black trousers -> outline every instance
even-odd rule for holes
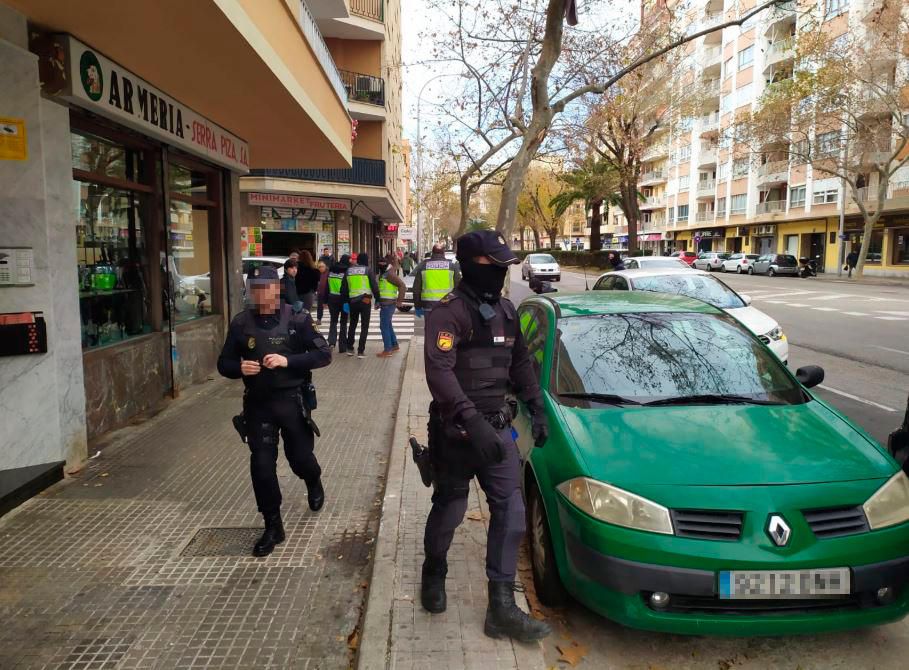
[[[347,350],[347,336],[348,314],[343,311],[343,303],[340,298],[328,297],[328,303],[330,318],[330,324],[328,340],[329,347],[334,347],[338,342],[340,352],[344,354]],[[338,337],[340,332],[340,340]]]
[[[357,352],[361,354],[365,352],[369,328],[370,317],[373,306],[371,302],[367,303],[362,300],[358,300],[350,303],[350,318],[348,334],[348,350],[353,351],[358,320],[360,323],[360,334]]]
[[[520,489],[520,464],[519,453],[509,427],[498,432],[505,447],[505,459],[500,463],[477,465],[468,462],[473,453],[469,445],[434,440],[431,449],[436,480],[431,509],[426,523],[424,535],[424,553],[426,558],[438,562],[445,560],[456,530],[461,523],[467,508],[471,479],[476,476],[486,496],[491,518],[487,537],[486,572],[488,580],[514,582],[516,575],[518,551],[525,529],[525,509]]]
[[[284,444],[284,452],[292,471],[309,486],[319,481],[321,469],[314,453],[314,433],[304,420],[295,394],[291,392],[276,393],[268,397],[244,401],[244,413],[248,427],[248,443],[250,450],[250,471],[258,510],[265,515],[279,513],[282,500],[277,474],[278,440],[280,434]]]
[[[321,295],[322,294],[317,294],[317,321],[321,322],[324,313],[324,309],[325,303]]]

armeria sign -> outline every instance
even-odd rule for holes
[[[338,199],[322,198],[280,193],[249,192],[248,197],[249,204],[254,206],[285,207],[303,209],[346,211],[351,210],[350,201]]]
[[[247,143],[149,84],[145,81],[67,34],[58,37],[64,46],[66,79],[66,85],[61,95],[75,103],[144,133],[243,174],[249,172],[249,149]]]

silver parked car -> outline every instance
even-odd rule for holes
[[[521,266],[521,274],[523,280],[529,281],[534,278],[538,278],[544,281],[559,281],[561,273],[560,266],[556,260],[552,255],[543,253],[533,253],[527,255]]]
[[[771,277],[778,275],[783,275],[798,276],[798,262],[795,256],[787,254],[766,254],[759,257],[748,269],[748,274],[765,274]]]
[[[722,269],[722,262],[730,257],[729,252],[701,252],[693,264],[696,269],[708,271],[718,270]]]

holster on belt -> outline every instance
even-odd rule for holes
[[[312,417],[312,413],[311,410],[304,399],[303,393],[299,393],[295,396],[303,418],[305,423],[309,426],[314,434],[319,437],[321,436],[320,430]]]

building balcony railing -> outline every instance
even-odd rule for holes
[[[703,223],[715,221],[714,220],[716,213],[715,211],[700,211],[695,213],[695,223]]]
[[[793,60],[795,55],[794,40],[791,38],[776,41],[771,44],[768,49],[765,58],[765,69],[789,60]]]
[[[698,157],[698,162],[697,166],[700,168],[707,167],[711,165],[715,165],[717,162],[717,147],[702,147]]]
[[[700,123],[700,133],[710,133],[718,130],[719,126],[719,113],[701,118]]]
[[[329,182],[356,185],[385,187],[386,183],[386,170],[385,161],[354,157],[351,168],[329,169],[294,168],[278,168],[256,169],[251,170],[250,176],[292,179],[308,181]]]
[[[712,79],[704,82],[703,95],[712,98],[719,97],[721,88],[721,82],[717,79]]]
[[[698,195],[711,194],[715,193],[716,187],[716,181],[711,179],[712,180],[705,180],[697,182],[697,191]]]
[[[643,184],[650,183],[656,183],[666,181],[666,171],[662,169],[658,169],[643,173],[639,182]]]
[[[369,104],[381,106],[385,106],[385,82],[382,78],[340,69],[340,74],[349,100]]]
[[[886,195],[886,200],[890,200],[896,198],[909,198],[909,181],[892,182],[888,187]],[[878,191],[876,187],[863,187],[858,190],[858,200],[863,203],[876,202],[878,195]],[[850,190],[847,190],[847,206],[851,200],[853,204],[855,199]]]
[[[353,15],[381,22],[384,22],[384,10],[385,0],[349,0],[350,4],[350,11]]]
[[[640,209],[655,209],[664,207],[666,203],[666,200],[664,196],[649,196],[644,199],[640,204]]]
[[[789,1],[778,4],[773,7],[766,13],[766,17],[764,25],[766,29],[765,34],[769,33],[777,24],[786,23],[795,23],[796,19],[796,0]]]
[[[705,30],[718,24],[723,22],[724,17],[722,12],[713,12],[709,13],[706,13],[700,22],[699,29],[701,30]]]
[[[655,159],[663,156],[667,156],[669,152],[669,147],[667,142],[660,142],[651,145],[645,148],[642,158],[646,161]]]
[[[757,172],[758,180],[758,185],[773,183],[781,183],[787,181],[789,170],[789,161],[785,160],[777,160],[765,163],[759,166]]]
[[[761,215],[779,213],[784,212],[786,208],[786,200],[772,200],[756,204],[756,215]]]
[[[712,48],[705,49],[702,64],[703,69],[707,69],[722,64],[723,55],[723,51],[721,47],[710,47]]]
[[[346,108],[347,93],[339,71],[315,20],[304,1],[300,0],[300,12],[298,16],[298,22],[306,39],[316,56],[338,96]]]

